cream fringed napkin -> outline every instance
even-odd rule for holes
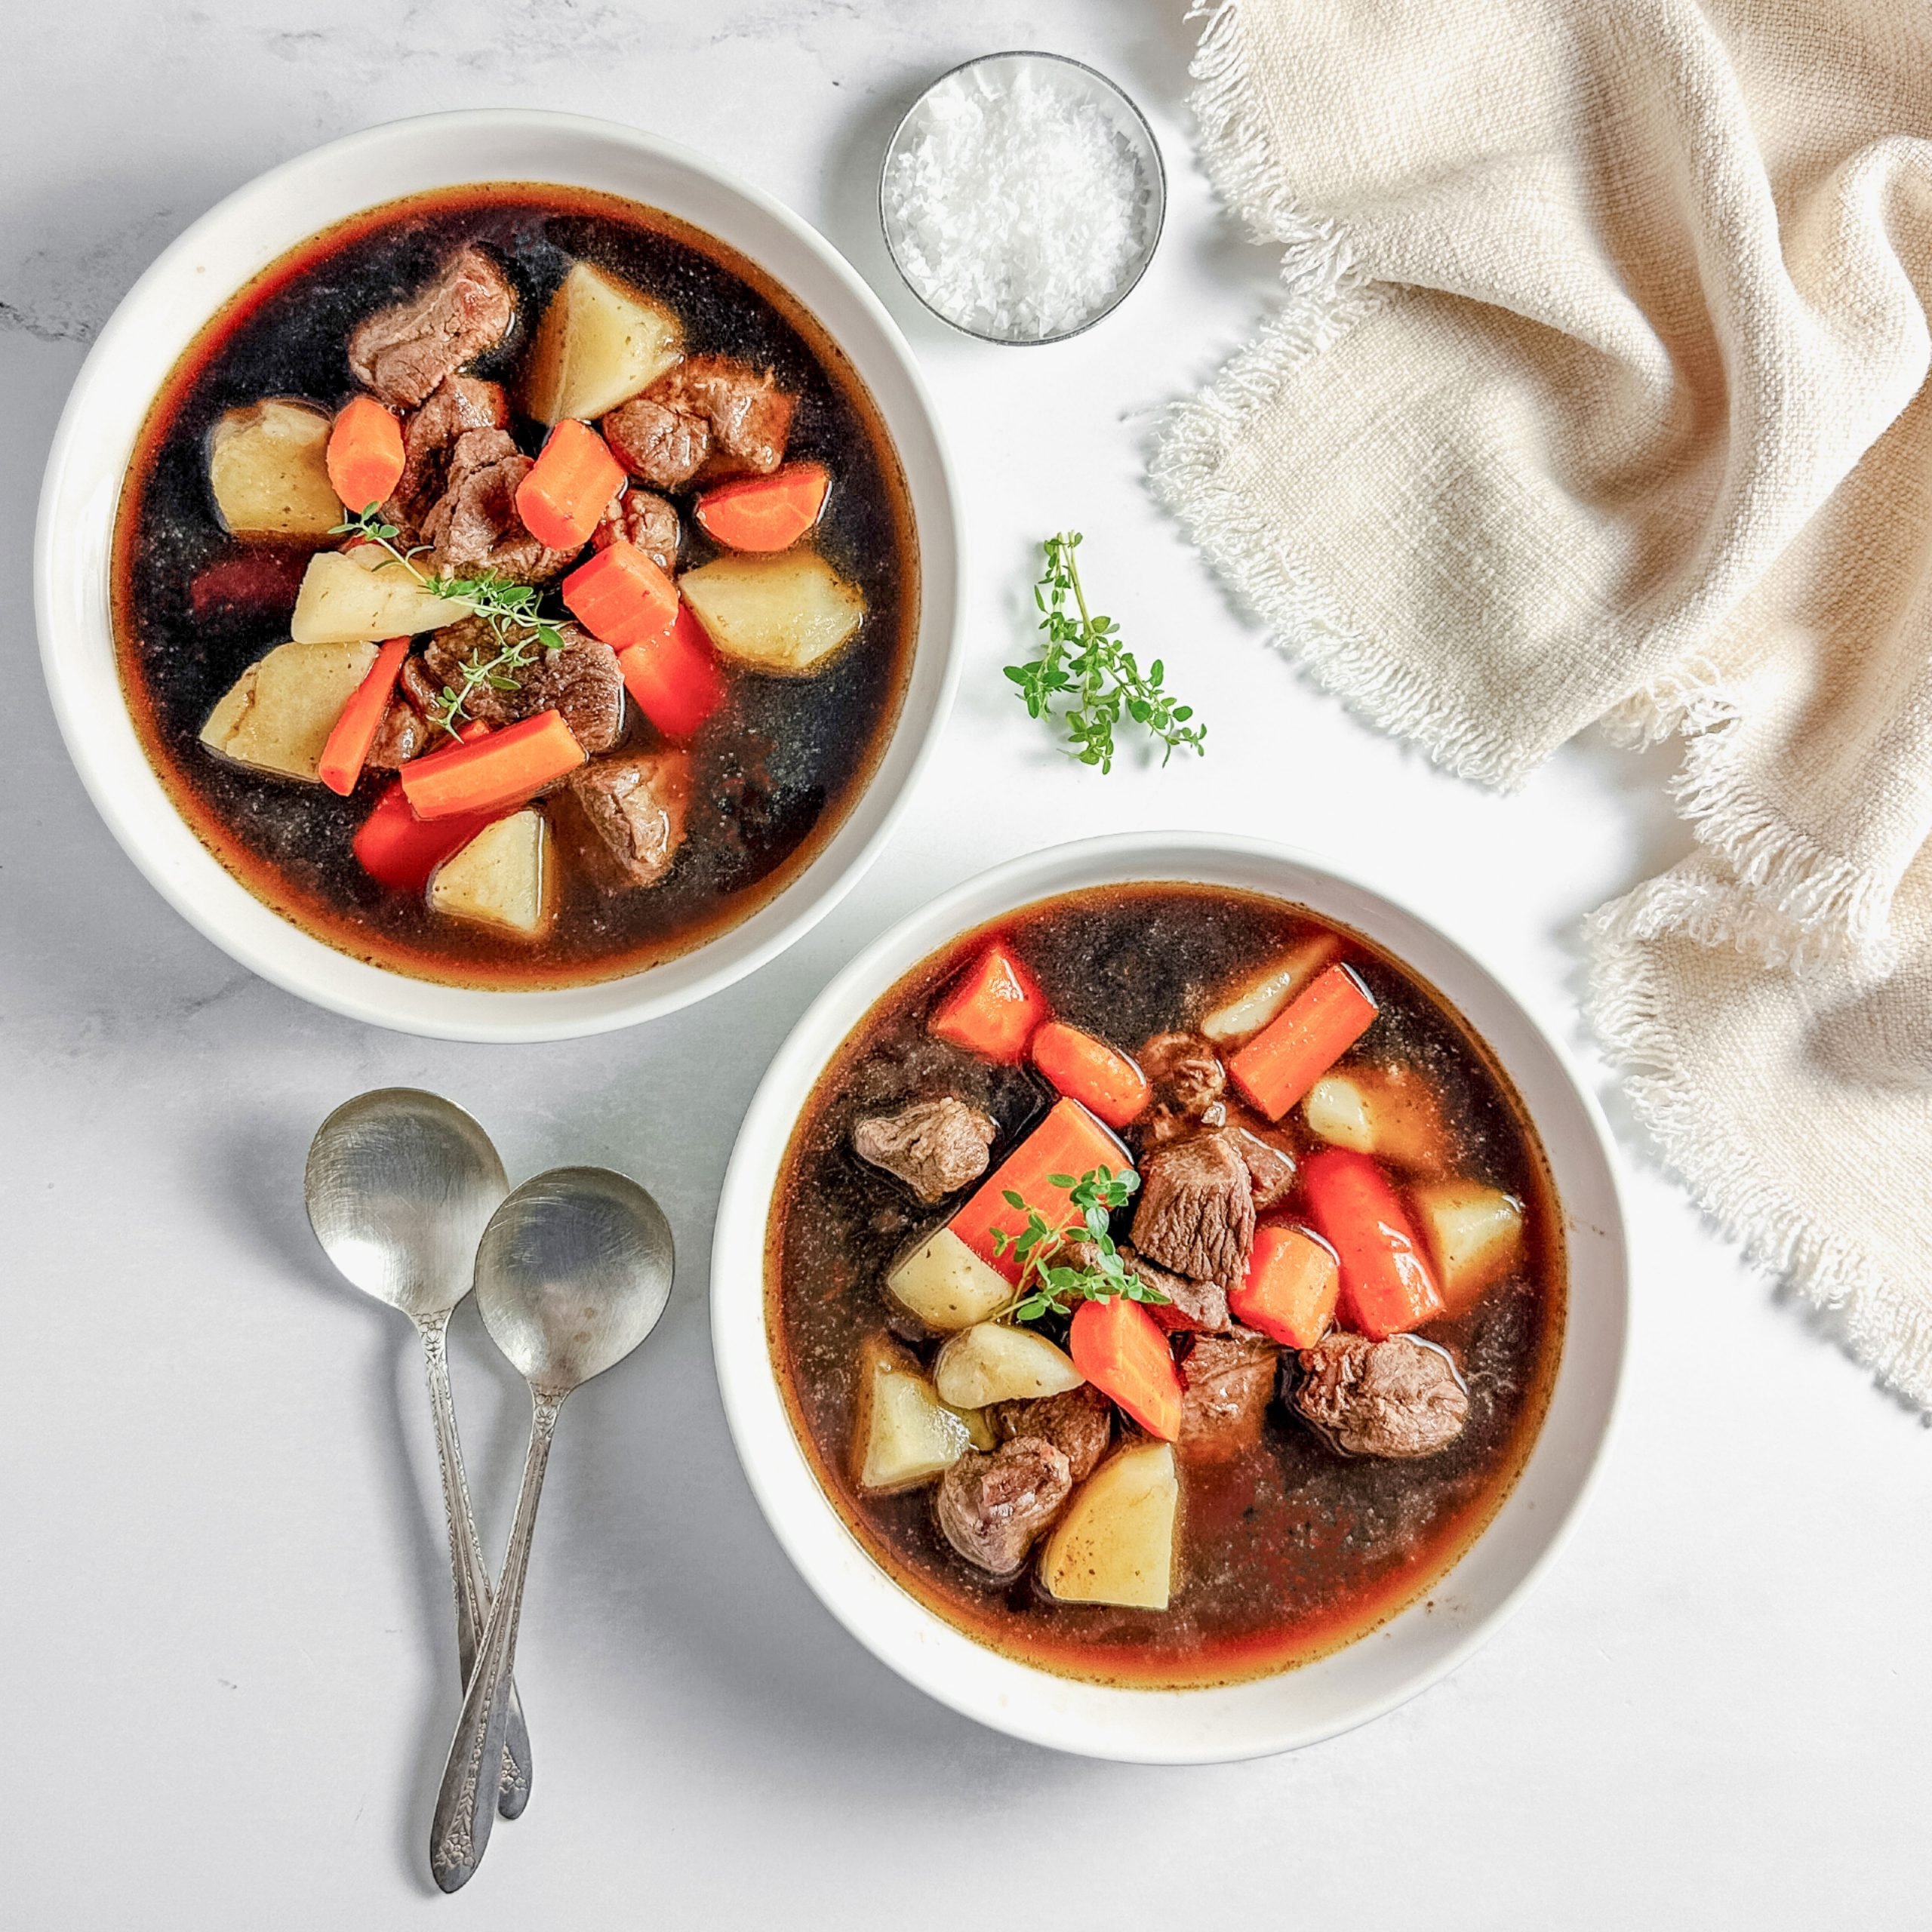
[[[1286,308],[1206,393],[1177,410],[1155,456],[1155,481],[1212,562],[1324,682],[1461,774],[1509,786],[1569,736],[1598,721],[1634,740],[1686,736],[1677,800],[1701,841],[1697,854],[1592,919],[1594,1018],[1664,1152],[1724,1224],[1841,1321],[1850,1344],[1900,1392],[1932,1407],[1932,7],[1889,0],[1235,0],[1211,11],[1194,70],[1205,158],[1226,199],[1260,236],[1285,245]]]

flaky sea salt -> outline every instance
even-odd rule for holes
[[[881,186],[888,239],[907,281],[928,304],[961,328],[1008,340],[1038,340],[1067,333],[1106,310],[1137,272],[1147,247],[1152,194],[1137,152],[1103,105],[1050,71],[995,62],[974,65],[947,77],[925,96],[894,147]]]

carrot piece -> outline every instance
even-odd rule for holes
[[[997,942],[966,972],[928,1020],[928,1030],[953,1044],[1000,1063],[1017,1064],[1024,1057],[1027,1044],[1036,1027],[1049,1017],[1045,1001],[1012,954]]]
[[[352,851],[366,872],[381,884],[402,891],[420,892],[425,889],[435,869],[503,814],[494,812],[461,814],[426,821],[416,817],[398,780],[386,787],[352,840]]]
[[[1060,1092],[1078,1100],[1111,1128],[1124,1128],[1139,1115],[1149,1100],[1150,1088],[1146,1076],[1132,1059],[1094,1036],[1057,1020],[1048,1020],[1033,1034],[1030,1051],[1034,1065]]]
[[[403,767],[400,783],[412,808],[420,819],[440,820],[461,814],[497,813],[520,803],[585,761],[585,754],[558,711],[553,708],[478,740],[417,758]]]
[[[564,578],[560,592],[568,608],[594,636],[619,650],[645,643],[670,628],[681,609],[678,593],[674,580],[639,548],[626,540],[614,541]]]
[[[389,497],[402,475],[406,460],[401,427],[395,416],[372,396],[357,395],[338,413],[331,428],[325,456],[327,473],[339,499],[352,511],[360,512],[381,503]]]
[[[387,640],[381,647],[374,666],[350,697],[332,729],[318,763],[318,774],[324,785],[341,795],[348,796],[358,783],[366,757],[388,709],[411,641],[407,637]]]
[[[1311,1347],[1331,1325],[1340,1292],[1340,1260],[1328,1241],[1308,1229],[1293,1225],[1264,1224],[1257,1229],[1247,1273],[1243,1282],[1228,1293],[1229,1308],[1240,1321],[1290,1348]]]
[[[1315,1226],[1337,1251],[1340,1269],[1340,1318],[1343,1325],[1377,1340],[1419,1327],[1443,1314],[1445,1305],[1418,1237],[1388,1178],[1371,1158],[1349,1150],[1330,1149],[1309,1156],[1301,1170],[1302,1186]]]
[[[949,1226],[974,1253],[1011,1280],[1017,1281],[1021,1264],[1009,1244],[1003,1254],[995,1252],[995,1233],[1017,1235],[1028,1226],[1028,1208],[1037,1209],[1051,1225],[1057,1225],[1067,1215],[1071,1184],[1098,1167],[1117,1174],[1131,1168],[1131,1158],[1118,1140],[1076,1100],[1063,1097],[961,1208]],[[1009,1192],[1019,1194],[1026,1207],[1016,1209],[1006,1198]],[[1069,1186],[1056,1185],[1054,1176],[1066,1177]]]
[[[830,487],[830,474],[823,463],[803,461],[790,463],[768,475],[728,483],[708,491],[698,500],[695,513],[700,526],[717,541],[740,552],[771,552],[788,549],[815,525],[823,510]]]
[[[1148,1432],[1160,1439],[1173,1442],[1180,1434],[1184,1389],[1166,1337],[1141,1305],[1121,1296],[1107,1300],[1084,1300],[1075,1308],[1070,1327],[1069,1349],[1075,1365],[1086,1378]]]
[[[603,512],[625,481],[625,472],[598,434],[582,422],[568,418],[557,423],[516,492],[515,505],[526,528],[546,549],[574,552],[587,542]]]
[[[724,703],[728,688],[712,645],[696,617],[680,604],[673,624],[647,641],[619,651],[618,660],[629,696],[661,734],[674,741],[688,739]]]
[[[1270,1120],[1278,1120],[1304,1097],[1316,1081],[1363,1035],[1377,1015],[1377,1004],[1358,973],[1344,964],[1327,968],[1228,1063],[1229,1074],[1248,1099]]]

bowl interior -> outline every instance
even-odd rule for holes
[[[143,276],[103,331],[77,381],[55,439],[42,495],[36,550],[36,596],[45,670],[65,740],[91,795],[130,856],[171,903],[216,943],[267,978],[321,1004],[378,1024],[445,1037],[503,1040],[554,1038],[628,1024],[675,1009],[725,985],[776,954],[837,901],[881,844],[948,705],[956,671],[958,526],[955,491],[931,405],[904,340],[875,297],[827,242],[780,205],[687,151],[623,126],[562,115],[503,112],[433,115],[374,129],[302,156],[244,188],[192,227]],[[306,238],[360,211],[429,189],[495,180],[588,187],[660,209],[709,232],[756,263],[815,315],[872,392],[903,468],[921,552],[917,645],[898,720],[866,789],[798,878],[740,923],[683,956],[635,975],[579,987],[475,990],[415,980],[357,961],[303,931],[260,903],[209,853],[177,812],[143,751],[120,689],[112,633],[109,580],[112,528],[123,477],[148,405],[198,332],[254,275]]]
[[[1626,1255],[1614,1171],[1601,1119],[1558,1049],[1492,974],[1444,935],[1366,885],[1315,861],[1255,842],[1201,835],[1128,835],[1056,848],[985,874],[915,915],[862,955],[820,995],[774,1060],[740,1130],[719,1208],[712,1277],[714,1349],[730,1426],[754,1490],[782,1545],[830,1611],[884,1662],[936,1697],[977,1720],[1041,1744],[1098,1756],[1171,1763],[1233,1758],[1287,1749],[1343,1730],[1389,1709],[1447,1672],[1500,1621],[1552,1555],[1583,1497],[1607,1431],[1622,1371],[1626,1318]],[[1428,1596],[1343,1651],[1275,1676],[1213,1689],[1140,1690],[1066,1680],[998,1654],[949,1626],[900,1587],[862,1548],[820,1487],[794,1433],[767,1341],[763,1248],[774,1184],[800,1106],[848,1032],[900,974],[964,931],[1036,899],[1096,884],[1152,879],[1224,884],[1297,902],[1361,932],[1401,958],[1440,991],[1484,1040],[1517,1089],[1549,1157],[1567,1251],[1568,1304],[1561,1360],[1542,1429],[1521,1475],[1488,1527]]]

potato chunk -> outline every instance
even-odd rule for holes
[[[300,586],[291,623],[291,636],[300,643],[374,641],[436,629],[461,620],[470,614],[463,605],[432,596],[416,575],[372,546],[360,546],[349,552],[325,552],[310,558]]]
[[[730,554],[685,574],[678,581],[685,599],[721,654],[752,669],[780,675],[806,676],[820,669],[858,629],[866,612],[863,597],[814,551],[795,550],[774,555]]]
[[[682,328],[674,312],[603,269],[581,261],[571,269],[546,309],[532,343],[525,373],[523,401],[528,414],[549,426],[566,418],[594,420],[641,391],[681,358]]]
[[[875,1492],[903,1490],[932,1479],[951,1466],[970,1446],[971,1432],[966,1421],[943,1404],[910,1355],[884,1339],[873,1337],[862,1345],[854,1451],[855,1478],[861,1487]]]
[[[1343,943],[1335,934],[1321,933],[1311,936],[1246,980],[1201,1020],[1198,1030],[1213,1043],[1223,1047],[1239,1044],[1272,1021],[1294,997],[1340,955]]]
[[[1102,1464],[1075,1494],[1047,1544],[1041,1564],[1041,1581],[1050,1594],[1062,1601],[1098,1603],[1164,1611],[1168,1607],[1172,1586],[1178,1487],[1172,1447],[1164,1442],[1144,1442],[1125,1446]]]
[[[215,425],[209,444],[209,480],[218,512],[226,529],[238,537],[325,537],[343,520],[344,512],[326,471],[325,452],[332,422],[328,414],[304,402],[272,398],[226,411]]]
[[[306,782],[318,783],[318,761],[343,709],[375,662],[377,653],[373,643],[356,642],[280,644],[249,666],[213,709],[200,734],[202,743],[223,756],[253,769]]]
[[[1413,1174],[1440,1174],[1449,1159],[1448,1134],[1433,1091],[1420,1076],[1404,1068],[1356,1067],[1324,1075],[1309,1091],[1303,1104],[1303,1120],[1311,1132],[1329,1143],[1377,1158]]]
[[[540,937],[548,928],[552,908],[554,869],[547,820],[542,811],[526,808],[488,826],[440,866],[429,883],[429,902],[432,909],[451,917],[495,927],[525,938]]]
[[[1080,1385],[1085,1379],[1065,1353],[1044,1337],[1024,1328],[983,1321],[953,1336],[941,1349],[934,1367],[934,1381],[941,1398],[953,1407],[977,1409],[1003,1401],[1032,1399],[1060,1393]]]
[[[1426,1183],[1414,1189],[1410,1197],[1438,1271],[1438,1282],[1447,1312],[1453,1315],[1463,1312],[1483,1291],[1514,1269],[1521,1250],[1524,1231],[1523,1204],[1512,1196],[1467,1180],[1452,1179]]]
[[[895,1298],[930,1327],[943,1332],[961,1329],[987,1320],[1013,1299],[1014,1290],[1005,1278],[974,1253],[949,1227],[942,1227],[900,1263],[888,1273],[886,1285]]]

